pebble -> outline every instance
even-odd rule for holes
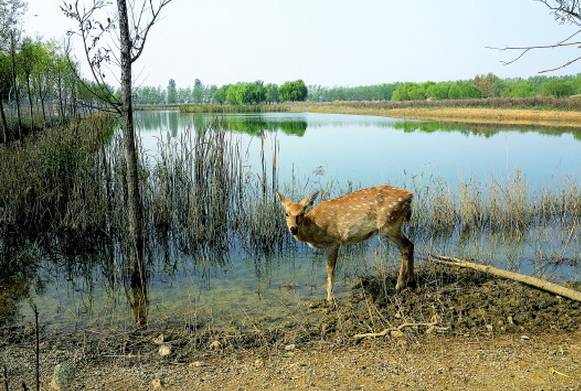
[[[164,386],[160,378],[154,378],[150,383],[153,389],[157,390],[161,390],[165,387]]]
[[[166,344],[162,344],[159,348],[159,354],[161,357],[165,357],[170,355],[172,351],[172,350],[170,346]]]
[[[393,330],[391,331],[390,332],[390,336],[393,338],[402,338],[406,335],[400,330]]]
[[[58,364],[54,367],[53,374],[51,379],[50,386],[51,390],[56,391],[64,391],[68,389],[73,379],[74,370],[73,366],[67,363]]]
[[[221,342],[217,340],[214,340],[209,346],[211,350],[219,350],[223,348],[223,346]]]
[[[153,339],[153,343],[159,345],[164,344],[162,343],[166,340],[165,339],[163,334],[160,334],[160,335],[156,337]]]
[[[286,351],[292,351],[296,349],[296,345],[294,344],[288,344],[290,345],[286,345],[285,348]]]
[[[189,364],[190,367],[202,367],[206,365],[201,361],[194,361]]]
[[[523,335],[519,338],[521,338],[521,340],[530,340],[530,337],[526,336],[528,335]]]

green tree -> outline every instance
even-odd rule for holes
[[[444,82],[440,82],[442,83],[437,83],[432,85],[428,87],[426,93],[428,98],[430,98],[434,100],[439,100],[448,99],[450,86],[450,83]]]
[[[203,102],[204,90],[204,86],[200,80],[200,79],[196,78],[194,84],[193,90],[192,91],[192,95],[193,103],[199,104]]]
[[[176,83],[174,79],[170,79],[168,83],[167,92],[167,103],[170,104],[175,104],[177,101],[177,94]]]
[[[559,98],[569,96],[575,94],[574,84],[567,80],[551,79],[542,85],[541,90],[541,94],[545,96],[553,96]]]
[[[306,99],[308,91],[305,83],[301,80],[297,80],[295,81],[288,81],[282,84],[279,89],[279,95],[281,101],[303,101]]]
[[[474,78],[473,82],[480,92],[480,96],[484,98],[488,98],[498,96],[499,90],[499,83],[500,79],[492,73],[489,73],[485,75],[478,75]]]
[[[279,88],[276,84],[270,83],[264,87],[265,91],[265,99],[267,103],[275,103],[279,102]]]

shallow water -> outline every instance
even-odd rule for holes
[[[472,180],[485,183],[508,180],[517,171],[522,172],[530,189],[555,188],[566,182],[581,183],[581,140],[578,133],[563,130],[469,126],[424,123],[369,116],[292,113],[227,115],[219,120],[241,147],[249,174],[258,175],[261,168],[261,146],[265,146],[265,162],[271,162],[275,147],[280,186],[309,183],[311,187],[371,186],[380,183],[403,184],[441,181],[455,188],[460,183]],[[236,248],[224,258],[183,256],[174,251],[155,253],[149,265],[149,319],[152,323],[180,319],[196,322],[226,325],[235,320],[250,319],[278,322],[303,314],[303,300],[325,298],[325,261],[322,255],[298,244],[296,250],[288,254],[269,257],[253,257]],[[122,281],[107,279],[97,254],[87,255],[94,266],[85,267],[87,259],[44,260],[33,285],[38,287],[34,300],[42,310],[43,321],[55,328],[130,326],[133,322]],[[533,229],[519,238],[490,234],[453,232],[439,236],[413,235],[418,256],[434,253],[471,257],[506,268],[557,280],[579,280],[581,248],[578,236],[557,226]],[[142,147],[151,162],[158,158],[160,140],[179,137],[215,122],[215,116],[157,112],[136,112]],[[374,238],[368,244],[343,250],[338,267],[336,285],[338,298],[345,297],[358,275],[398,267],[398,255],[385,241]],[[30,316],[29,306],[21,304],[21,315]],[[71,269],[65,265],[80,265]],[[123,263],[116,258],[115,265]]]

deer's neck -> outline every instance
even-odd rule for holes
[[[299,230],[298,238],[302,241],[306,242],[316,247],[326,247],[334,243],[334,239],[327,235],[326,231],[317,225],[313,218],[307,214],[304,219],[302,224]]]

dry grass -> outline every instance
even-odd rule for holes
[[[547,126],[581,128],[581,111],[575,110],[570,111],[555,109],[484,107],[455,107],[451,105],[447,107],[398,107],[398,105],[389,105],[371,102],[354,104],[342,102],[327,104],[300,103],[290,105],[292,111],[300,112],[304,111],[308,112],[354,114],[373,115],[413,119],[432,120],[463,123],[493,124]]]

